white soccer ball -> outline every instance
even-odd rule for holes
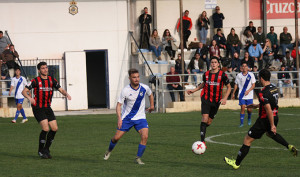
[[[201,142],[202,141],[198,141],[194,142],[192,146],[192,150],[195,154],[199,155],[204,153],[206,149],[206,147],[205,143]]]

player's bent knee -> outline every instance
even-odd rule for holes
[[[56,132],[57,130],[58,132],[58,127],[52,127],[51,130]]]
[[[42,127],[42,130],[48,132],[49,131],[49,127]]]

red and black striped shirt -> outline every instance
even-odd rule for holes
[[[216,73],[210,73],[210,71],[208,71],[203,74],[203,78],[204,86],[201,93],[201,99],[202,101],[206,101],[212,103],[218,103],[222,98],[222,92],[223,86],[229,84],[229,80],[227,76],[224,72],[220,70]]]
[[[273,85],[271,84],[264,87],[259,94],[259,118],[263,118],[261,119],[267,118],[267,114],[265,108],[263,107],[267,104],[270,104],[273,114],[274,118],[276,116],[278,116],[278,99],[279,95],[278,94],[278,89]]]
[[[34,89],[34,94],[35,104],[31,106],[38,108],[50,107],[51,105],[54,88],[58,90],[61,86],[59,84],[56,79],[50,76],[49,75],[47,79],[43,79],[39,76],[33,79],[32,78],[30,85],[26,86],[29,90]]]

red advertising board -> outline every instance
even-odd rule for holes
[[[295,16],[295,9],[294,0],[266,0],[267,12],[267,19],[281,19],[294,18]],[[263,18],[262,7],[262,0],[249,0],[249,18],[252,19],[261,19]],[[299,13],[299,5],[300,3],[298,1],[298,15]]]

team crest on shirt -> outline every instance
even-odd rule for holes
[[[221,79],[221,76],[218,76],[218,79]]]
[[[140,92],[140,96],[143,96],[143,92]]]
[[[39,82],[39,86],[40,85],[43,83]]]

